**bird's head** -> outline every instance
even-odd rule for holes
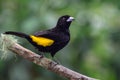
[[[62,28],[69,28],[69,27],[71,23],[74,19],[74,18],[68,15],[63,15],[65,16],[61,16],[58,21],[57,23],[57,27]]]

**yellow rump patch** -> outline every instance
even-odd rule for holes
[[[38,44],[39,45],[43,46],[44,47],[51,46],[54,42],[54,40],[42,37],[37,37],[32,35],[30,36],[32,40],[32,41]]]

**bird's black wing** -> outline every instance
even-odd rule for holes
[[[52,30],[46,30],[44,31],[40,31],[35,33],[34,36],[38,37],[42,37],[50,39],[54,39],[55,35],[54,31],[53,33]]]
[[[47,38],[50,39],[54,40],[56,44],[61,44],[61,43],[69,41],[69,36],[64,35],[62,32],[57,32],[52,29],[50,30],[40,31],[35,33],[34,36]]]

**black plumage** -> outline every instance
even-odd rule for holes
[[[8,34],[15,35],[20,37],[25,38],[34,46],[41,52],[49,52],[53,58],[55,54],[55,53],[65,47],[68,43],[70,39],[69,27],[71,23],[74,19],[74,18],[68,15],[63,15],[65,16],[61,16],[58,21],[55,27],[51,29],[37,32],[33,35],[29,35],[19,32],[8,31],[3,34]]]

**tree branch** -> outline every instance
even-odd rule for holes
[[[38,65],[44,67],[42,68],[46,68],[46,69],[55,73],[56,73],[61,76],[69,79],[70,80],[96,80],[98,79],[91,78],[76,72],[65,67],[59,64],[58,64],[55,62],[47,58],[37,54],[21,46],[15,42],[12,42],[12,44],[8,46],[7,45],[8,50],[9,50],[21,56],[22,57],[23,57],[28,60]],[[4,37],[2,38],[3,40],[6,44],[10,44],[10,40],[11,41],[8,37]]]

